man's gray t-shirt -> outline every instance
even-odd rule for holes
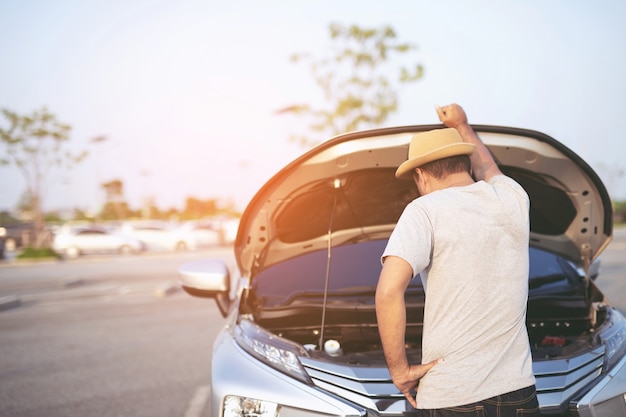
[[[426,293],[424,318],[422,364],[443,357],[444,362],[437,364],[419,383],[417,394],[418,408],[442,408],[471,403],[533,385],[532,361],[525,323],[528,287],[529,199],[522,187],[510,178],[499,174],[488,182],[480,181],[466,187],[452,187],[430,193],[411,202],[403,212],[390,238],[382,257],[395,256],[402,258],[410,264],[415,275],[420,274]]]

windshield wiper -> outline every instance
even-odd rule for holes
[[[568,280],[566,276],[560,273],[554,274],[532,278],[529,282],[529,289],[535,289],[542,286],[546,284],[552,283],[564,280]]]
[[[365,285],[361,286],[346,287],[335,290],[317,291],[304,290],[292,292],[292,293],[288,295],[283,305],[291,304],[293,301],[302,298],[314,298],[326,296],[327,297],[340,297],[364,295],[374,295],[376,291],[376,285]],[[421,292],[424,290],[420,282],[415,284],[411,284],[407,289],[406,293],[417,292]]]
[[[323,297],[325,305],[328,297],[340,297],[362,295],[364,294],[371,295],[375,294],[375,287],[367,286],[363,286],[361,287],[354,287],[336,290],[334,291],[308,291],[306,290],[294,292],[288,296],[283,304],[287,305],[298,299],[307,298],[316,298]]]

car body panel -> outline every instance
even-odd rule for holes
[[[297,381],[275,370],[262,365],[239,347],[230,332],[222,332],[215,341],[213,353],[212,368],[213,379],[221,381],[219,386],[212,385],[211,416],[221,416],[222,399],[228,395],[237,395],[260,399],[281,404],[281,411],[280,416],[296,416],[301,417],[325,415],[346,416],[355,416],[363,414],[363,410],[338,398],[329,397],[315,387]],[[242,377],[245,377],[246,385],[241,385]],[[316,410],[309,413],[305,410]],[[273,381],[269,385],[266,381]]]
[[[626,406],[623,401],[619,401],[620,397],[624,399],[624,387],[626,384],[626,355],[612,370],[608,372],[606,377],[604,378],[590,390],[578,401],[572,406],[581,417],[618,416],[626,414]]]

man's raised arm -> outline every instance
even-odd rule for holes
[[[478,180],[488,181],[494,176],[502,174],[490,152],[471,127],[468,122],[466,114],[462,107],[457,104],[452,104],[441,107],[437,106],[436,110],[440,120],[445,125],[456,129],[461,136],[464,142],[472,143],[476,146],[476,150],[470,157],[472,170],[474,177]]]

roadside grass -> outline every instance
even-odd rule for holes
[[[60,256],[50,248],[42,248],[24,247],[16,257],[18,259],[60,259]]]

